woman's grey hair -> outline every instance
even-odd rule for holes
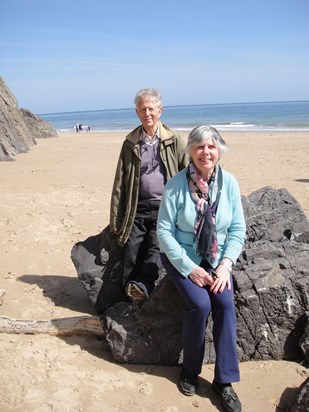
[[[156,100],[157,106],[159,109],[162,108],[162,98],[160,93],[157,89],[153,88],[144,88],[146,89],[141,89],[136,95],[134,99],[135,106],[137,109],[139,102],[139,100],[146,97],[152,97]]]
[[[210,126],[203,125],[194,128],[190,133],[188,137],[187,145],[186,150],[189,157],[191,158],[193,148],[201,144],[210,139],[212,139],[213,143],[218,147],[219,151],[219,160],[221,155],[227,151],[227,145],[226,143],[219,133],[214,127]]]

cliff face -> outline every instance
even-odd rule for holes
[[[36,144],[36,139],[57,136],[57,131],[49,124],[36,116],[28,110],[19,108],[16,98],[11,92],[1,77],[0,78],[0,160],[14,160],[14,156],[19,153],[27,152],[32,146]]]

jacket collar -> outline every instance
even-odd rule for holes
[[[142,125],[140,125],[132,131],[126,136],[126,140],[128,140],[131,144],[135,145],[139,144],[140,140],[140,136],[142,131]],[[161,122],[159,122],[159,131],[160,139],[161,141],[165,141],[172,138],[174,134],[170,128]]]

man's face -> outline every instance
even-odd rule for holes
[[[162,113],[162,108],[158,108],[157,103],[154,97],[150,96],[146,96],[146,97],[140,99],[138,105],[136,109],[136,112],[143,126],[146,131],[149,129],[157,128],[158,124],[158,121]]]

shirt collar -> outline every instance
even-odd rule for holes
[[[152,145],[156,143],[159,138],[160,140],[160,128],[158,125],[158,128],[156,132],[154,137],[152,138],[148,136],[143,127],[142,129],[141,136],[141,140],[142,140],[147,144]]]

